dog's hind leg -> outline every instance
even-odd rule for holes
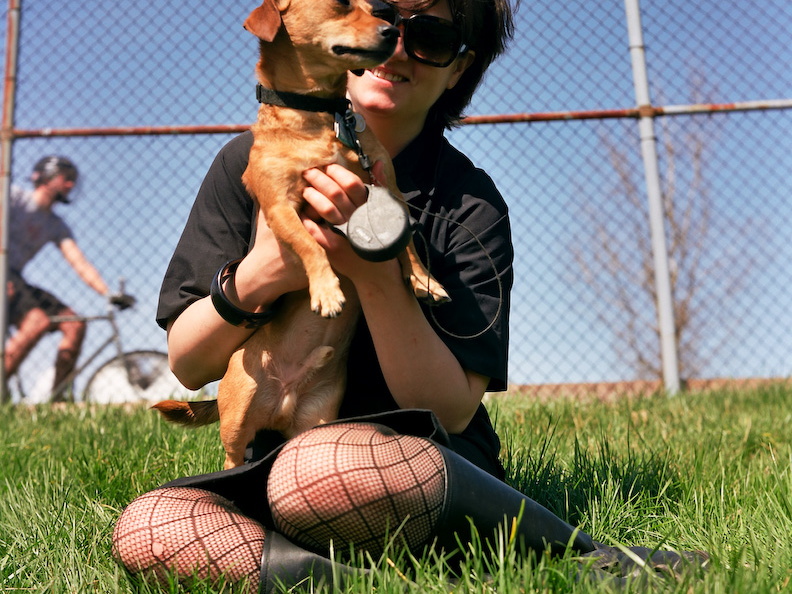
[[[339,356],[336,349],[330,346],[323,345],[314,348],[297,370],[284,381],[279,421],[285,436],[290,438],[319,424],[323,424],[336,418],[343,394],[345,382],[337,360],[334,364],[338,372],[328,374],[324,368]],[[318,377],[318,382],[313,381],[321,371],[324,379]]]
[[[221,417],[220,430],[220,436],[226,453],[224,467],[226,469],[241,466],[244,462],[244,456],[247,445],[255,439],[256,428],[246,417],[247,407],[243,408],[238,406],[224,412]],[[248,400],[248,395],[237,392],[235,396],[241,400]]]
[[[422,301],[431,305],[437,305],[451,301],[449,296],[441,284],[430,274],[417,255],[415,249],[413,242],[411,241],[407,248],[402,252],[398,256],[405,282],[412,290],[415,296]]]
[[[220,420],[220,436],[226,455],[224,466],[227,470],[244,464],[244,456],[247,445],[254,439],[259,420],[252,417],[250,411],[254,405],[259,387],[255,379],[248,374],[244,360],[247,349],[240,349],[232,355],[227,371],[218,387],[217,401]]]

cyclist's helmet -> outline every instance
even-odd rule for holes
[[[78,170],[74,163],[66,157],[55,155],[50,155],[41,158],[35,165],[32,172],[31,179],[35,187],[45,184],[51,180],[59,174],[63,174],[69,180],[76,182],[79,174]],[[59,200],[66,203],[70,202],[68,196],[60,196]]]

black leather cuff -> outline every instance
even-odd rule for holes
[[[265,311],[257,313],[249,312],[241,309],[231,302],[224,290],[224,284],[233,277],[242,259],[237,259],[228,262],[218,270],[211,283],[210,294],[213,305],[218,314],[229,324],[250,329],[256,329],[270,322],[277,314],[280,297]]]

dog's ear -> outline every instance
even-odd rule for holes
[[[264,0],[263,3],[252,11],[244,23],[244,28],[264,41],[272,41],[277,33],[281,25],[281,9],[286,9],[276,5],[276,0]],[[289,3],[282,0],[277,4],[283,4],[287,6]]]

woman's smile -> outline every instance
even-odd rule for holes
[[[382,66],[373,69],[368,71],[373,77],[395,83],[403,82],[407,82],[409,79],[406,77],[396,73],[393,71]]]

